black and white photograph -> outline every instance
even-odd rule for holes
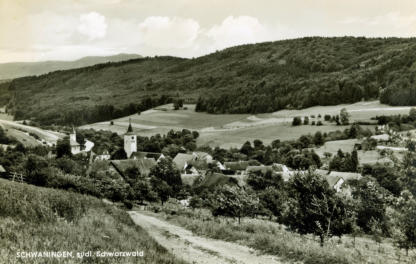
[[[0,0],[0,264],[93,264],[416,264],[416,1],[412,0],[91,0]]]

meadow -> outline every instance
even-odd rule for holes
[[[376,264],[393,263],[414,263],[416,260],[416,253],[411,251],[407,257],[405,251],[398,250],[389,239],[385,239],[379,244],[367,236],[343,236],[342,238],[334,237],[326,241],[322,248],[319,244],[319,239],[309,235],[303,236],[286,230],[285,226],[269,220],[256,218],[244,218],[240,225],[236,219],[219,217],[213,217],[209,211],[205,209],[190,209],[182,207],[180,205],[170,202],[163,207],[155,206],[147,208],[156,211],[159,213],[149,212],[146,213],[153,215],[190,230],[195,234],[208,237],[232,242],[236,242],[255,249],[267,254],[275,255],[291,263],[319,264],[336,263],[371,263]]]
[[[164,248],[159,245],[142,229],[133,223],[125,211],[106,204],[96,198],[64,191],[32,186],[0,179],[0,240],[0,263],[121,263],[164,263],[169,264],[186,263],[177,259]],[[91,257],[80,259],[76,257],[76,252],[86,252],[107,251],[111,252],[118,251],[130,252],[143,251],[144,257],[110,257],[106,258],[98,257]],[[72,251],[75,258],[60,259],[54,258],[17,258],[17,252],[24,252],[62,251]]]
[[[109,121],[85,125],[80,128],[90,128],[108,130],[121,134],[125,133],[130,119],[134,130],[140,136],[150,136],[158,133],[165,134],[171,129],[178,130],[183,129],[196,130],[201,134],[196,144],[201,145],[220,146],[224,148],[239,147],[247,140],[259,139],[268,144],[276,139],[285,140],[296,139],[305,134],[313,134],[318,131],[327,132],[346,129],[344,127],[323,121],[324,114],[337,115],[344,106],[351,115],[351,121],[372,122],[371,118],[380,115],[408,114],[410,107],[393,107],[381,104],[377,100],[346,105],[328,106],[319,106],[298,110],[283,110],[272,113],[255,115],[243,114],[209,114],[194,111],[196,105],[185,105],[184,109],[176,110],[170,105],[163,106],[137,114],[113,120],[113,126]],[[310,116],[310,122],[322,120],[323,126],[304,125],[296,128],[291,125],[294,116]],[[375,125],[368,125],[367,128],[374,130]]]

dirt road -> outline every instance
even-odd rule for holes
[[[190,231],[154,217],[135,211],[130,211],[129,213],[135,223],[143,228],[160,244],[172,252],[176,256],[190,263],[205,264],[231,263],[236,264],[277,264],[281,263],[278,258],[274,256],[260,255],[253,249],[238,244],[196,236]]]

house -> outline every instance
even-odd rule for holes
[[[267,166],[261,165],[259,166],[248,166],[246,169],[246,173],[247,175],[251,173],[260,172],[263,174],[267,173],[268,172],[272,172],[274,171],[272,167],[273,166]]]
[[[151,169],[156,165],[156,161],[153,159],[141,159],[137,160],[129,159],[127,160],[112,160],[111,159],[110,164],[114,169],[119,174],[124,178],[127,170],[130,168],[138,168],[138,169],[143,176],[148,176],[150,172]]]
[[[193,154],[179,153],[178,153],[173,160],[173,162],[176,166],[181,172],[185,171],[188,166],[191,162],[195,161],[195,157]]]
[[[213,161],[213,162],[219,170],[223,171],[227,169],[225,167],[221,162],[217,161]]]
[[[378,164],[390,167],[394,167],[394,161],[387,157],[384,157],[379,159],[370,161],[360,164],[360,167],[362,167],[366,165],[374,165]]]
[[[369,138],[375,139],[378,142],[388,142],[390,139],[390,135],[388,134],[383,134],[379,135],[374,135]]]
[[[103,150],[98,152],[100,153],[98,155],[97,153],[94,159],[95,160],[110,160],[111,158],[111,156],[108,150]]]
[[[11,147],[10,145],[2,144],[0,144],[0,149],[4,150],[2,151],[7,151],[7,149]]]
[[[227,175],[220,173],[210,173],[206,175],[205,176],[200,183],[199,181],[196,188],[202,188],[213,189],[217,187],[218,186],[229,185],[233,185],[244,186],[245,184],[244,178],[238,175]]]
[[[362,176],[360,173],[346,172],[342,172],[323,170],[318,169],[314,172],[324,177],[327,181],[331,188],[335,189],[337,192],[341,192],[345,182],[349,180],[358,179],[362,178]]]
[[[3,166],[1,164],[0,166],[0,176],[5,176],[7,172]]]
[[[155,162],[161,162],[159,161],[165,158],[164,154],[160,153],[150,152],[135,152],[129,157],[132,159],[153,159],[157,161]]]
[[[198,161],[204,161],[209,164],[213,162],[213,157],[209,154],[205,152],[193,152],[194,157],[195,155],[195,160]]]
[[[224,166],[227,171],[233,172],[231,173],[226,173],[229,174],[241,174],[245,173],[247,168],[250,164],[249,161],[239,161],[235,162],[226,162],[225,161]]]

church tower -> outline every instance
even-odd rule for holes
[[[125,135],[124,136],[124,149],[127,155],[127,158],[131,158],[129,157],[133,154],[131,153],[137,152],[137,137],[133,132],[133,130],[131,124],[131,119],[129,119],[129,126],[127,131]]]

